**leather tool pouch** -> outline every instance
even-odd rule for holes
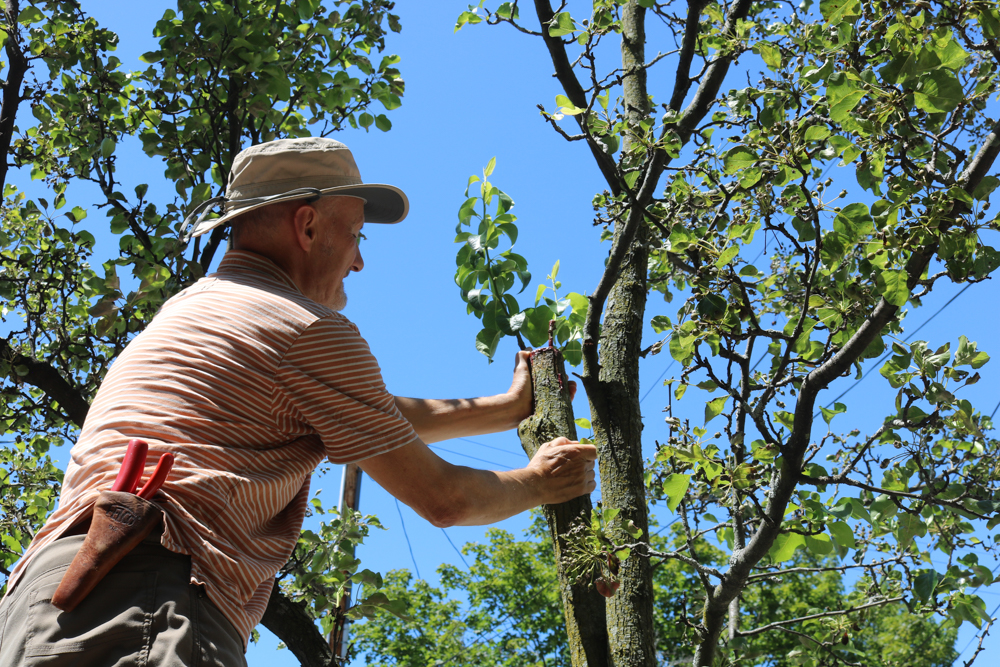
[[[99,583],[108,572],[127,554],[141,542],[162,520],[164,512],[155,504],[128,492],[102,491],[96,503],[91,523],[84,542],[63,577],[51,601],[54,606],[66,612],[72,611]]]

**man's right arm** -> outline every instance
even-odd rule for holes
[[[437,456],[420,439],[392,451],[359,462],[359,466],[392,495],[408,505],[435,526],[444,527],[455,525],[481,525],[499,521],[542,504],[553,504],[591,493],[595,488],[594,462],[597,452],[594,446],[558,438],[541,446],[526,468],[504,472],[481,470],[452,464]]]

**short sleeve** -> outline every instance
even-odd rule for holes
[[[277,370],[275,380],[274,412],[277,417],[305,423],[322,438],[328,459],[335,463],[354,462],[387,452],[413,441],[418,437],[412,426],[400,413],[391,394],[386,390],[379,367],[368,345],[351,322],[338,313],[318,320],[308,327],[289,348]]]

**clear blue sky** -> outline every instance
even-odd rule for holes
[[[410,217],[399,226],[367,226],[364,246],[365,270],[346,281],[350,301],[345,314],[357,323],[381,364],[388,388],[396,394],[429,397],[476,396],[504,391],[509,383],[514,344],[504,340],[492,366],[473,348],[478,321],[466,313],[454,282],[454,228],[466,181],[496,155],[498,165],[491,180],[515,199],[519,228],[518,251],[530,260],[534,281],[523,295],[527,300],[558,258],[564,291],[590,292],[597,283],[609,247],[598,242],[590,200],[604,186],[585,146],[563,142],[541,121],[536,104],[552,108],[559,89],[542,43],[503,27],[471,26],[453,34],[454,18],[467,7],[461,2],[399,2],[403,32],[387,36],[387,53],[399,53],[406,91],[401,108],[388,114],[394,126],[390,133],[347,131],[335,137],[351,146],[365,181],[396,184],[410,196]],[[462,563],[443,534],[403,506],[402,513],[415,561],[411,560],[394,500],[368,479],[362,487],[361,510],[376,514],[390,530],[373,535],[359,554],[365,566],[378,571],[416,567],[424,578],[436,582],[435,568],[443,562]],[[989,283],[970,288],[919,334],[936,346],[965,334],[990,353],[996,352],[995,317],[996,289]],[[151,35],[153,23],[171,3],[154,0],[139,5],[121,0],[94,0],[84,9],[121,36],[119,54],[126,68],[139,68],[138,55],[156,47]],[[439,451],[452,462],[482,467],[518,467],[526,461],[514,433],[441,443]],[[667,396],[657,379],[680,374],[666,353],[642,361],[645,425],[644,448],[651,453],[655,439],[667,438],[661,411]],[[891,399],[878,375],[850,390],[848,415],[837,418],[865,431],[878,427]],[[983,380],[964,395],[989,414],[1000,399],[1000,377],[993,362],[982,369]],[[266,634],[248,656],[251,665],[295,665],[288,651],[274,652],[275,641]],[[136,182],[123,188],[146,181],[169,197],[159,164],[140,156],[128,164]],[[908,331],[925,321],[958,290],[941,289],[910,317]],[[313,480],[327,505],[336,505],[341,470],[337,467]],[[452,528],[446,532],[455,544],[482,540],[483,528]],[[675,315],[676,305],[663,304],[653,295],[647,315]],[[695,423],[701,423],[702,404],[692,396],[685,409]],[[516,533],[528,524],[526,517],[516,517],[500,525]],[[825,404],[854,382],[842,379],[826,397]],[[1000,602],[996,587],[983,595],[990,610]],[[103,214],[93,209],[89,224],[103,230]],[[576,416],[587,416],[585,400],[576,400]],[[960,635],[959,650],[972,635],[968,627]],[[644,346],[659,339],[648,329]],[[1000,655],[1000,642],[993,641],[991,651]],[[853,170],[842,176],[853,182]],[[990,664],[988,653],[979,664]]]

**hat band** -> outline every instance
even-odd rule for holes
[[[217,204],[222,203],[226,213],[235,211],[237,206],[241,208],[254,208],[267,204],[281,201],[305,198],[307,203],[311,203],[324,196],[349,196],[359,199],[367,203],[367,199],[353,195],[339,195],[335,193],[325,193],[321,189],[313,187],[307,187],[267,196],[242,198],[236,197],[217,196],[207,200],[198,205],[185,219],[181,229],[183,236],[183,242],[188,242]],[[235,205],[231,209],[230,204]]]

